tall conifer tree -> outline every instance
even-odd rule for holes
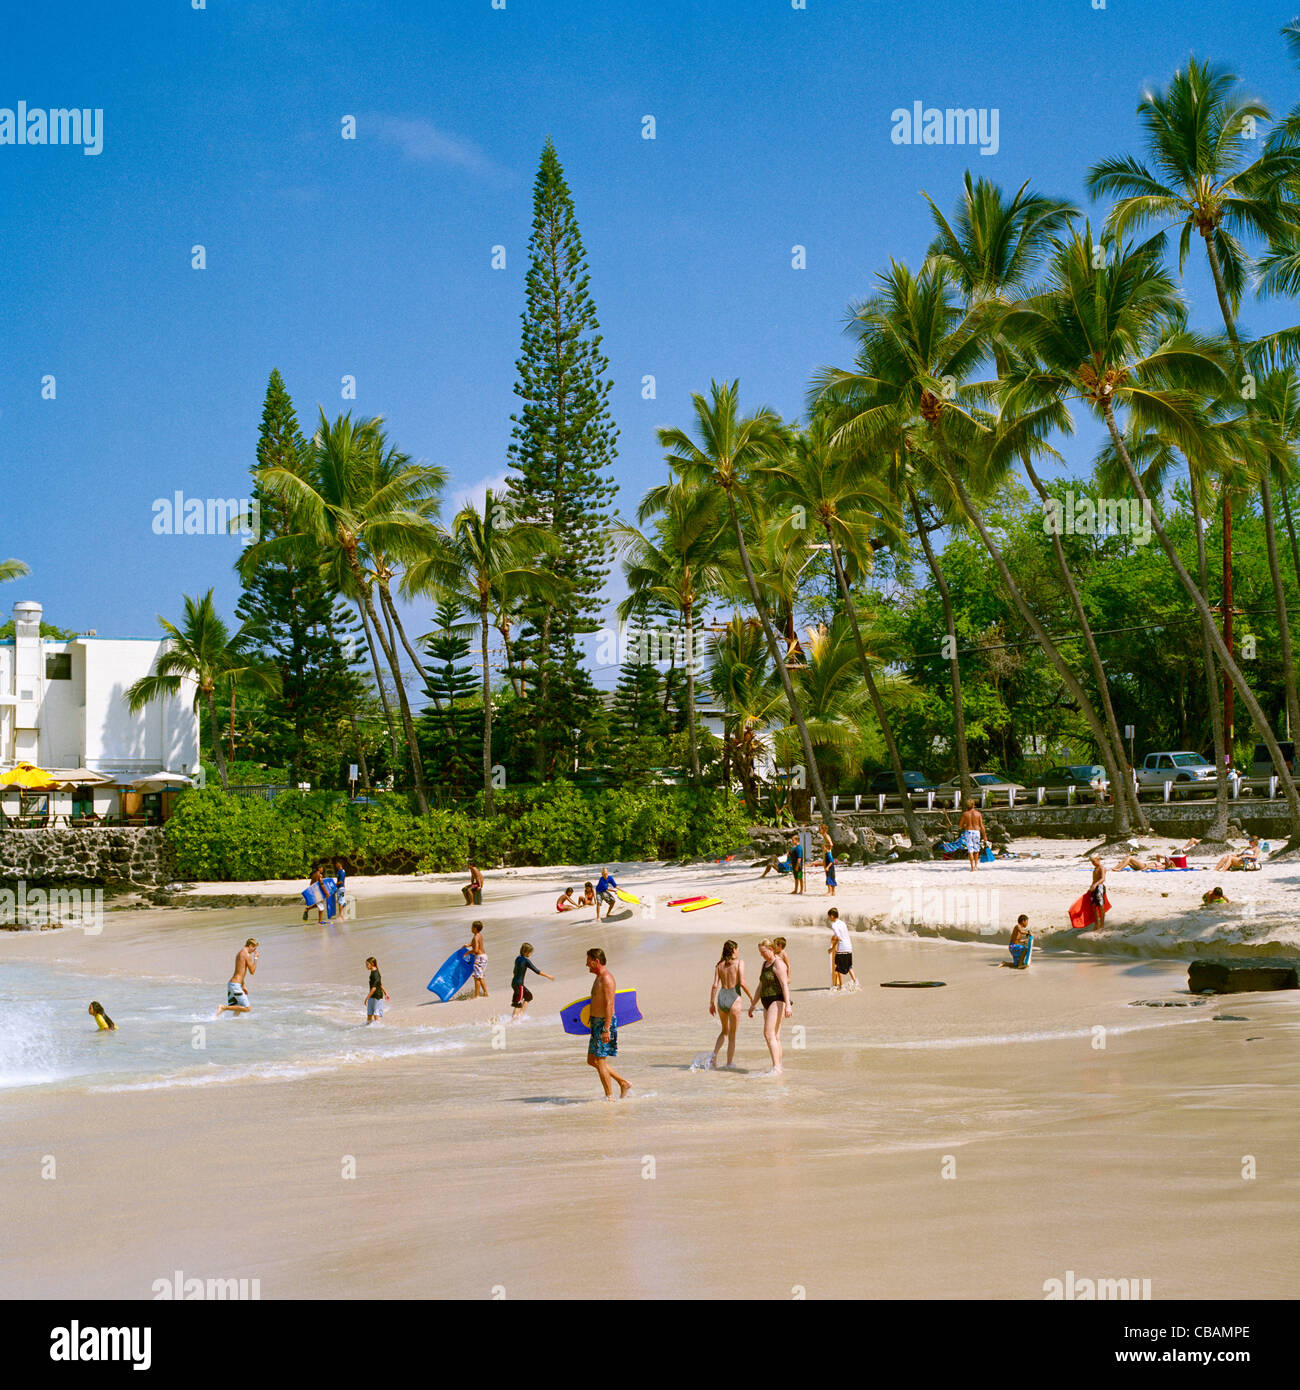
[[[569,587],[562,601],[532,604],[515,653],[515,675],[522,680],[536,710],[537,768],[543,778],[551,772],[557,744],[566,744],[597,702],[590,678],[581,665],[576,639],[597,629],[600,594],[609,569],[605,544],[614,489],[610,476],[618,433],[607,406],[611,388],[594,304],[590,296],[586,257],[572,201],[554,146],[547,138],[534,187],[534,214],[516,393],[524,404],[513,420],[509,493],[517,519],[550,529],[562,548],[549,566]]]

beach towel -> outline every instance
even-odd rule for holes
[[[1092,925],[1098,918],[1099,914],[1096,906],[1092,899],[1091,889],[1071,906],[1069,910],[1070,924],[1073,929],[1082,930]],[[1108,895],[1104,893],[1105,909],[1108,913],[1112,909]]]
[[[985,845],[981,850],[978,862],[983,863],[994,862],[996,857],[991,847]]]

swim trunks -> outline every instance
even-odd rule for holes
[[[722,988],[717,995],[717,1006],[720,1013],[729,1012],[739,997],[739,990],[734,988]]]
[[[231,1006],[238,1006],[249,1007],[249,1001],[243,985],[233,980],[227,985],[228,995],[227,1004]]]
[[[590,1038],[589,1053],[601,1058],[612,1058],[617,1056],[617,1023],[611,1024],[609,1042],[604,1042],[603,1033],[606,1020],[602,1017],[590,1017]]]
[[[960,837],[964,850],[968,853],[978,853],[981,846],[981,837],[979,831],[973,828],[963,830]]]
[[[828,887],[837,887],[837,881],[835,867],[832,865],[827,867],[825,882]]]
[[[366,1003],[366,1008],[367,1016],[380,1017],[384,1017],[383,999],[372,996],[367,998]]]
[[[1090,889],[1089,894],[1094,904],[1100,909],[1104,907],[1105,899],[1105,890],[1103,882]]]
[[[521,1008],[526,1004],[532,1002],[533,998],[531,991],[521,983],[515,987],[512,999],[512,1006],[515,1008]]]
[[[834,957],[834,963],[836,972],[842,974],[848,973],[852,969],[853,957],[851,952],[843,953],[837,952]]]
[[[476,954],[473,958],[473,977],[477,979],[485,979],[485,967],[487,959],[487,954]]]

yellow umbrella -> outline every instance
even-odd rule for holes
[[[9,771],[0,775],[0,786],[11,786],[29,790],[52,789],[54,784],[51,774],[28,762],[21,762]]]

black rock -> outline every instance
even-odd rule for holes
[[[1188,987],[1193,993],[1212,992],[1218,994],[1267,991],[1300,988],[1300,966],[1295,961],[1282,959],[1251,958],[1238,960],[1194,960],[1189,968]]]

